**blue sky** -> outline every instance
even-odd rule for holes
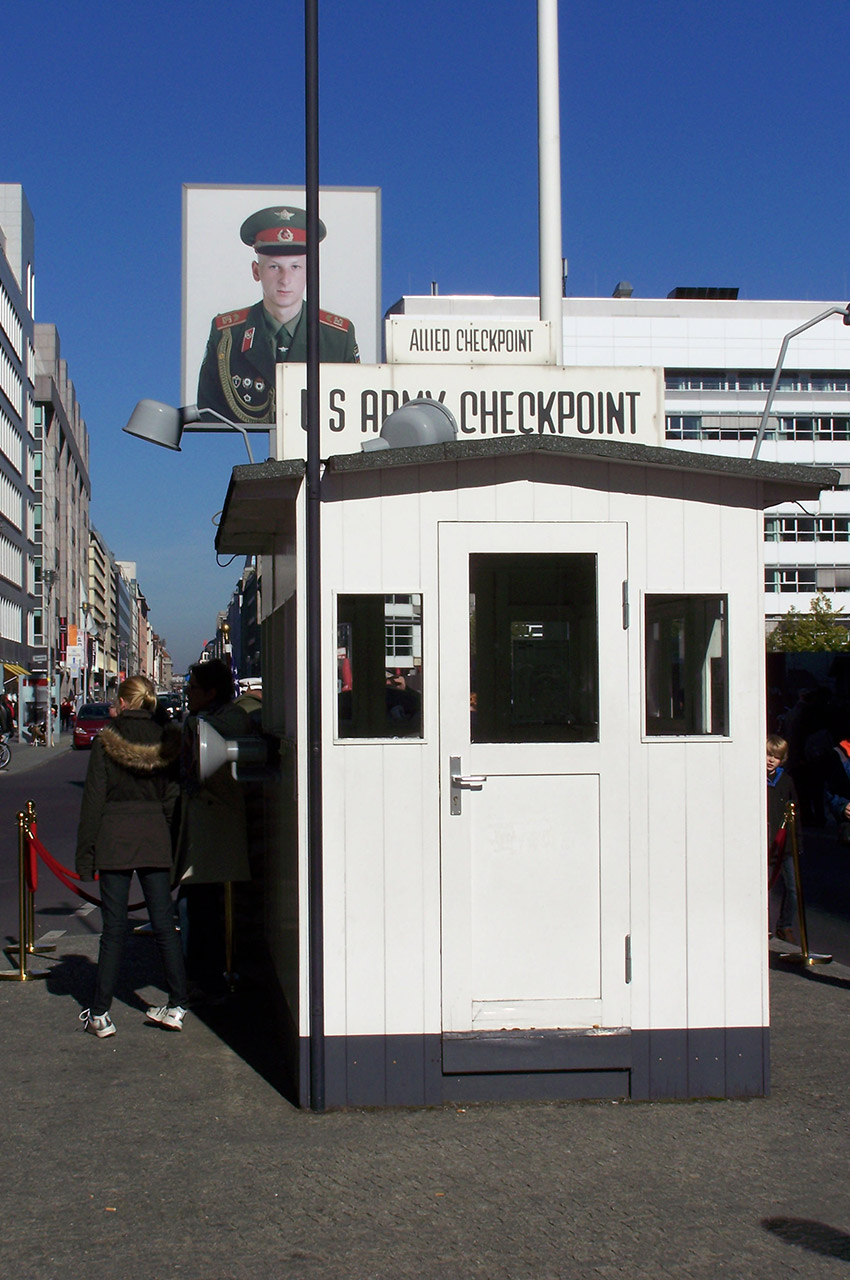
[[[92,519],[120,559],[136,559],[155,628],[166,637],[179,669],[195,658],[232,590],[238,566],[216,567],[211,520],[245,451],[239,438],[188,436],[181,455],[155,449],[121,434],[132,407],[143,395],[174,403],[179,400],[182,183],[299,184],[303,182],[303,4],[266,0],[243,7],[214,0],[128,5],[35,1],[4,6],[0,118],[0,181],[23,183],[36,220],[37,320],[55,322],[92,440]],[[609,296],[618,280],[630,279],[638,296],[664,296],[677,284],[735,285],[746,298],[847,299],[849,242],[846,68],[850,15],[846,0],[739,0],[738,4],[603,1],[560,4],[564,255],[569,259],[568,294]],[[321,182],[382,188],[384,308],[405,293],[426,293],[435,278],[442,293],[537,294],[536,5],[533,0],[320,0]]]

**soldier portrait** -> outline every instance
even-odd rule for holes
[[[260,288],[261,298],[251,305],[217,314],[212,321],[198,381],[197,403],[199,410],[211,410],[228,420],[246,424],[275,423],[276,364],[307,361],[306,278],[306,211],[284,202],[252,213],[242,224],[239,238],[255,255],[249,267],[254,281]],[[353,322],[344,315],[319,309],[319,357],[322,362],[350,363],[360,361]],[[319,241],[327,235],[324,223],[319,222]]]

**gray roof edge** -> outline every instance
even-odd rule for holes
[[[695,471],[749,479],[799,483],[823,489],[841,485],[840,471],[833,467],[744,459],[716,454],[706,454],[629,442],[536,435],[504,439],[465,441],[336,455],[327,458],[327,469],[332,472],[352,472],[393,467],[465,461],[480,458],[545,453],[651,467]]]

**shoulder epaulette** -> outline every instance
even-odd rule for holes
[[[218,314],[215,318],[215,326],[218,330],[222,330],[243,322],[246,320],[249,314],[250,308]]]
[[[319,314],[320,322],[328,325],[340,331],[345,332],[350,328],[351,321],[345,317],[324,311],[320,309]]]

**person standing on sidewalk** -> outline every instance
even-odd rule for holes
[[[135,871],[143,892],[168,989],[167,1004],[147,1009],[146,1020],[173,1031],[182,1031],[187,997],[185,967],[171,899],[172,843],[171,824],[178,795],[177,764],[180,747],[179,734],[169,734],[152,719],[157,703],[154,685],[146,677],[135,675],[123,681],[117,690],[117,716],[94,740],[83,795],[77,842],[76,869],[82,880],[91,880],[98,871],[102,916],[102,929],[95,990],[90,1008],[80,1014],[86,1031],[102,1039],[116,1033],[109,1012],[119,974],[126,933],[130,883]]]
[[[182,939],[193,1002],[216,1001],[225,996],[225,954],[224,883],[250,880],[244,787],[233,778],[229,764],[222,765],[211,777],[201,783],[194,765],[197,720],[203,720],[226,739],[249,736],[252,728],[245,710],[235,702],[231,668],[220,658],[192,665],[186,695],[189,715],[183,727],[183,755],[181,811],[179,827],[176,881],[181,885],[178,898]]]
[[[785,739],[774,735],[767,737],[766,750],[767,781],[768,847],[772,849],[785,820],[787,807],[791,802],[795,806],[796,820],[799,824],[799,803],[793,781],[785,766],[789,746]],[[794,926],[798,913],[798,898],[794,862],[786,829],[783,833],[783,847],[781,853],[781,869],[779,873],[780,903],[775,932],[777,938],[792,944],[797,944]],[[798,853],[801,847],[798,824]]]

